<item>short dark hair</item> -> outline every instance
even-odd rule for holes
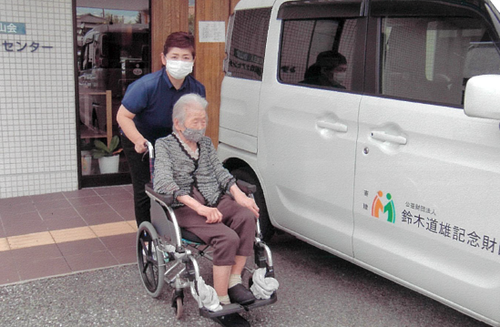
[[[325,51],[320,53],[319,53],[317,57],[316,64],[321,67],[324,67],[328,69],[334,69],[339,66],[347,64],[347,61],[345,57],[341,54],[337,52],[331,51]]]
[[[194,49],[195,42],[194,37],[192,34],[185,32],[174,32],[168,36],[166,40],[164,45],[163,54],[166,55],[171,48],[175,47],[185,49],[190,49],[194,59],[195,55],[195,47]]]

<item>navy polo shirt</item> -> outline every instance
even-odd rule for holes
[[[149,141],[153,143],[159,138],[167,136],[172,131],[172,112],[173,106],[181,96],[190,93],[196,93],[206,98],[205,87],[190,75],[186,77],[179,91],[173,86],[168,77],[164,67],[158,71],[146,75],[129,85],[122,101],[123,106],[128,110],[136,115],[134,118],[135,125],[139,132]]]

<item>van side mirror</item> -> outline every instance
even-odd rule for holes
[[[464,109],[466,115],[473,117],[495,119],[500,120],[500,75],[481,75],[479,76],[475,76],[469,79],[467,83],[465,92]]]

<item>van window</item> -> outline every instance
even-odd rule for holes
[[[447,104],[457,106],[463,106],[463,96],[466,83],[470,77],[481,74],[500,74],[500,57],[483,24],[475,18],[382,18],[381,77],[381,94],[409,99]]]
[[[227,57],[225,61],[225,72],[227,76],[256,80],[262,80],[262,75],[267,35],[269,23],[271,8],[261,8],[255,9],[237,11],[231,19],[230,31],[228,31],[228,35],[233,35],[227,44]]]
[[[279,79],[282,83],[299,85],[309,87],[324,87],[351,90],[352,74],[352,66],[353,62],[358,19],[340,19],[316,19],[284,20],[280,54]]]

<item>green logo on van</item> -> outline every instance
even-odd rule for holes
[[[378,191],[373,201],[372,206],[371,213],[373,217],[378,218],[382,216],[387,216],[387,221],[395,224],[396,218],[396,213],[393,199],[391,194],[387,193],[384,198],[384,194],[382,191]]]

